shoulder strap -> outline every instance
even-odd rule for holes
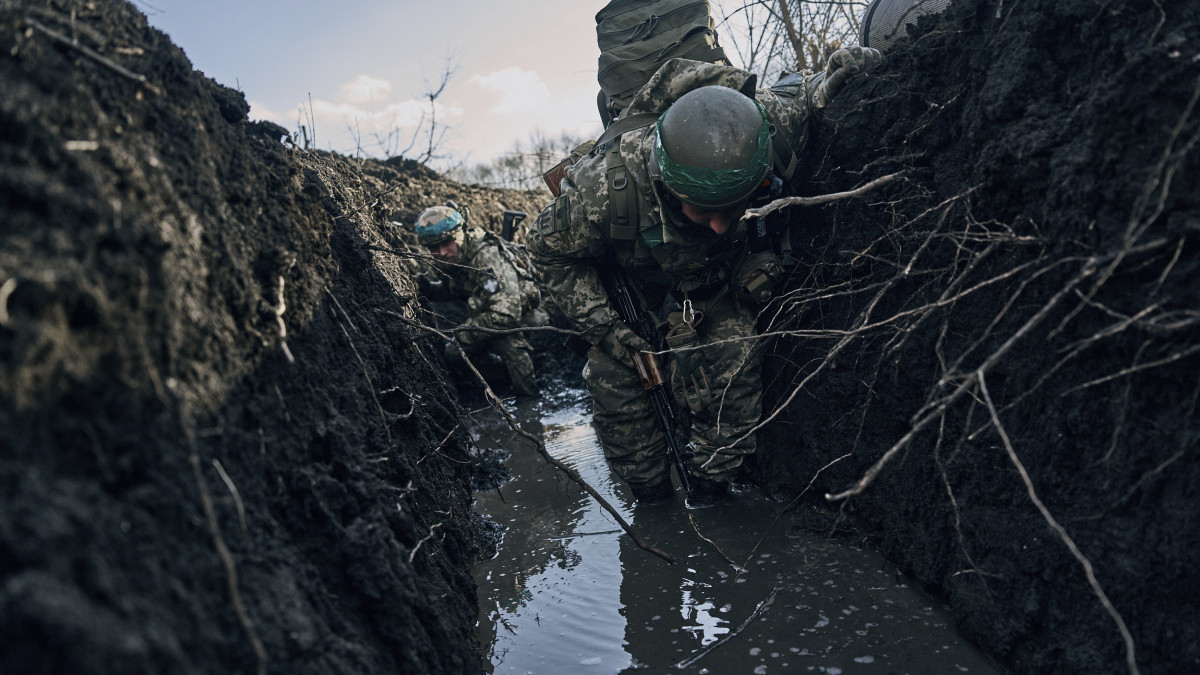
[[[606,167],[606,179],[608,194],[609,235],[613,240],[632,241],[637,237],[639,223],[638,202],[636,191],[631,186],[624,158],[620,151],[620,142],[615,142],[605,151]]]
[[[596,142],[594,147],[601,147],[608,142],[617,138],[625,132],[651,125],[659,117],[658,113],[645,112],[633,114],[617,120],[610,124]]]
[[[777,142],[772,143],[773,164],[777,174],[786,182],[791,180],[797,167],[798,159],[796,154],[788,142],[781,143]]]

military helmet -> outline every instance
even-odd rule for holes
[[[771,125],[761,104],[736,90],[721,86],[705,86],[686,93],[669,106],[655,124],[655,139],[652,151],[652,169],[670,192],[683,201],[702,208],[717,209],[736,205],[748,199],[758,188],[767,174],[771,163]]]
[[[421,245],[427,247],[435,246],[453,239],[461,245],[463,237],[463,229],[466,219],[459,210],[450,206],[435,206],[427,209],[418,216],[414,229]]]

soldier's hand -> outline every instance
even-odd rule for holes
[[[485,336],[485,334],[470,329],[476,327],[476,324],[470,320],[454,329],[453,334],[456,342],[463,347],[471,346]]]
[[[597,346],[611,357],[620,360],[626,360],[630,348],[638,352],[651,351],[652,347],[638,336],[623,322],[617,321]]]
[[[814,91],[813,96],[814,105],[818,108],[824,108],[844,86],[851,77],[879,63],[882,59],[881,53],[877,49],[856,46],[839,49],[830,56],[824,76]]]

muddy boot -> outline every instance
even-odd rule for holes
[[[536,396],[540,394],[530,347],[522,340],[511,339],[498,342],[495,351],[503,361],[510,382],[515,393],[521,396]]]
[[[532,359],[527,352],[523,351],[518,353],[525,358],[510,359],[506,364],[513,389],[518,395],[529,396],[538,396],[540,392],[533,367]]]
[[[692,476],[690,480],[691,490],[686,499],[686,506],[690,509],[700,509],[713,506],[723,500],[728,493],[729,487],[729,482],[718,482]]]
[[[669,477],[651,485],[630,485],[631,491],[638,505],[644,505],[660,503],[673,499],[674,495],[674,488]]]

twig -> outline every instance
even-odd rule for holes
[[[485,397],[505,418],[509,426],[513,431],[529,441],[541,456],[550,464],[561,471],[597,501],[617,522],[621,527],[640,548],[660,557],[673,564],[673,557],[668,553],[657,548],[641,539],[619,512],[579,475],[577,471],[549,454],[541,440],[521,428],[500,399],[477,369],[459,343],[448,335],[436,329],[412,320],[398,313],[387,310],[378,310],[382,313],[393,317],[413,327],[433,334],[456,347],[466,364],[484,388]]]
[[[964,379],[952,393],[941,400],[932,410],[914,424],[911,429],[884,454],[860,479],[852,488],[836,494],[826,494],[827,501],[839,501],[862,493],[872,482],[893,457],[906,447],[929,424],[943,415],[950,406],[969,392],[977,377],[973,375]],[[1022,326],[992,354],[983,363],[975,372],[985,372],[995,365],[1015,344],[1045,318],[1056,305],[1080,283],[1092,275],[1101,261],[1091,258],[1079,272]]]
[[[287,308],[284,294],[285,280],[281,274],[279,278],[277,297],[278,302],[274,312],[277,320],[281,342],[282,349],[289,363],[295,363],[295,359],[290,350],[287,344],[287,331],[283,316]]]
[[[393,248],[373,245],[369,245],[365,248],[375,251],[390,253],[396,256],[421,261],[428,263],[435,268],[442,267],[450,267],[479,272],[476,268],[468,265],[451,262],[431,255],[398,250]],[[494,276],[490,273],[487,273],[488,276]]]
[[[366,364],[358,352],[352,339],[345,327],[339,322],[335,321],[345,336],[356,358],[359,362],[367,382],[370,393],[380,415],[386,437],[390,445],[392,439],[386,414],[380,402],[376,393],[376,389],[370,377]],[[339,310],[341,310],[347,322],[351,322],[349,317],[334,297],[335,304]],[[326,292],[333,298],[332,294],[327,287]]]
[[[518,334],[528,332],[552,332],[572,336],[582,336],[580,332],[568,329],[564,329],[552,326],[531,326],[507,329],[487,328],[475,325],[464,325],[449,329],[450,332],[458,333],[461,332],[478,332],[496,335]]]
[[[179,414],[189,448],[189,459],[211,536],[218,555],[225,569],[228,588],[235,613],[249,641],[257,659],[257,675],[265,675],[267,657],[264,646],[259,639],[247,614],[240,594],[235,563],[222,537],[212,501],[200,468],[200,462],[195,446],[195,438],[181,403],[179,404]]]
[[[232,480],[218,460],[214,458],[212,462],[227,488],[233,496],[239,517],[239,521],[244,535],[247,531],[247,527],[243,502],[237,489]]]
[[[410,565],[413,561],[417,552],[423,544],[433,538],[437,529],[443,526],[444,523],[437,523],[431,527],[428,535],[417,542],[417,543],[412,550],[408,558]]]
[[[1059,396],[1064,396],[1075,391],[1100,384],[1144,370],[1172,363],[1200,351],[1200,345],[1193,346],[1164,358],[1130,367],[1109,375],[1089,381],[1062,392]]]
[[[1038,497],[1028,472],[1017,455],[1001,422],[987,388],[984,371],[982,368],[974,374],[979,386],[979,390],[988,409],[994,426],[1002,441],[1008,456],[1020,475],[1030,499],[1049,526],[1060,538],[1084,569],[1088,582],[1104,608],[1117,625],[1125,644],[1126,662],[1129,672],[1133,675],[1137,675],[1139,671],[1135,656],[1135,646],[1133,638],[1124,621],[1105,593],[1095,576],[1092,564],[1080,551],[1063,526],[1057,522]]]
[[[18,286],[17,278],[13,277],[6,280],[3,285],[0,285],[0,325],[8,327],[11,319],[8,310],[8,299]]]
[[[359,362],[367,382],[369,390],[379,412],[384,431],[389,443],[391,442],[391,436],[388,421],[384,410],[375,392],[375,388],[367,370],[367,367],[364,361],[357,351],[352,339],[345,327],[338,323],[339,327],[347,339],[352,351]]]
[[[379,198],[397,189],[406,184],[402,183],[397,183],[391,187],[380,191],[365,201],[363,205],[356,209],[348,213],[341,216],[336,217],[348,219],[357,214],[363,210],[372,206],[377,202]]]
[[[763,614],[773,602],[781,587],[775,586],[764,600],[760,601],[754,610],[741,625],[715,642],[675,665],[676,668],[682,670],[692,665],[714,650],[738,635],[754,620]]]
[[[32,18],[26,15],[25,20],[29,25],[55,40],[63,44],[78,50],[85,55],[125,77],[140,83],[155,94],[161,94],[161,90],[149,82],[145,76],[129,70],[88,47],[77,42],[49,28]]]
[[[618,533],[622,531],[619,528],[614,530],[609,530],[593,532],[572,533],[565,535],[549,536],[544,539],[551,540],[556,540],[569,539],[579,537],[604,535]]]
[[[762,217],[782,208],[793,206],[814,206],[839,200],[855,197],[904,177],[906,172],[902,171],[880,177],[849,191],[809,197],[794,196],[777,199],[759,208],[747,209],[740,219],[744,220]]]
[[[446,443],[462,424],[462,420],[461,419],[456,422],[454,427],[448,432],[442,440],[431,453],[427,453],[420,458],[417,462],[418,465],[424,461],[430,454],[438,454],[445,445]]]
[[[720,547],[717,543],[704,535],[700,532],[694,518],[694,514],[688,513],[689,521],[698,537],[713,546],[720,555],[738,571],[739,575],[747,571],[746,568],[740,565],[730,558]]]

